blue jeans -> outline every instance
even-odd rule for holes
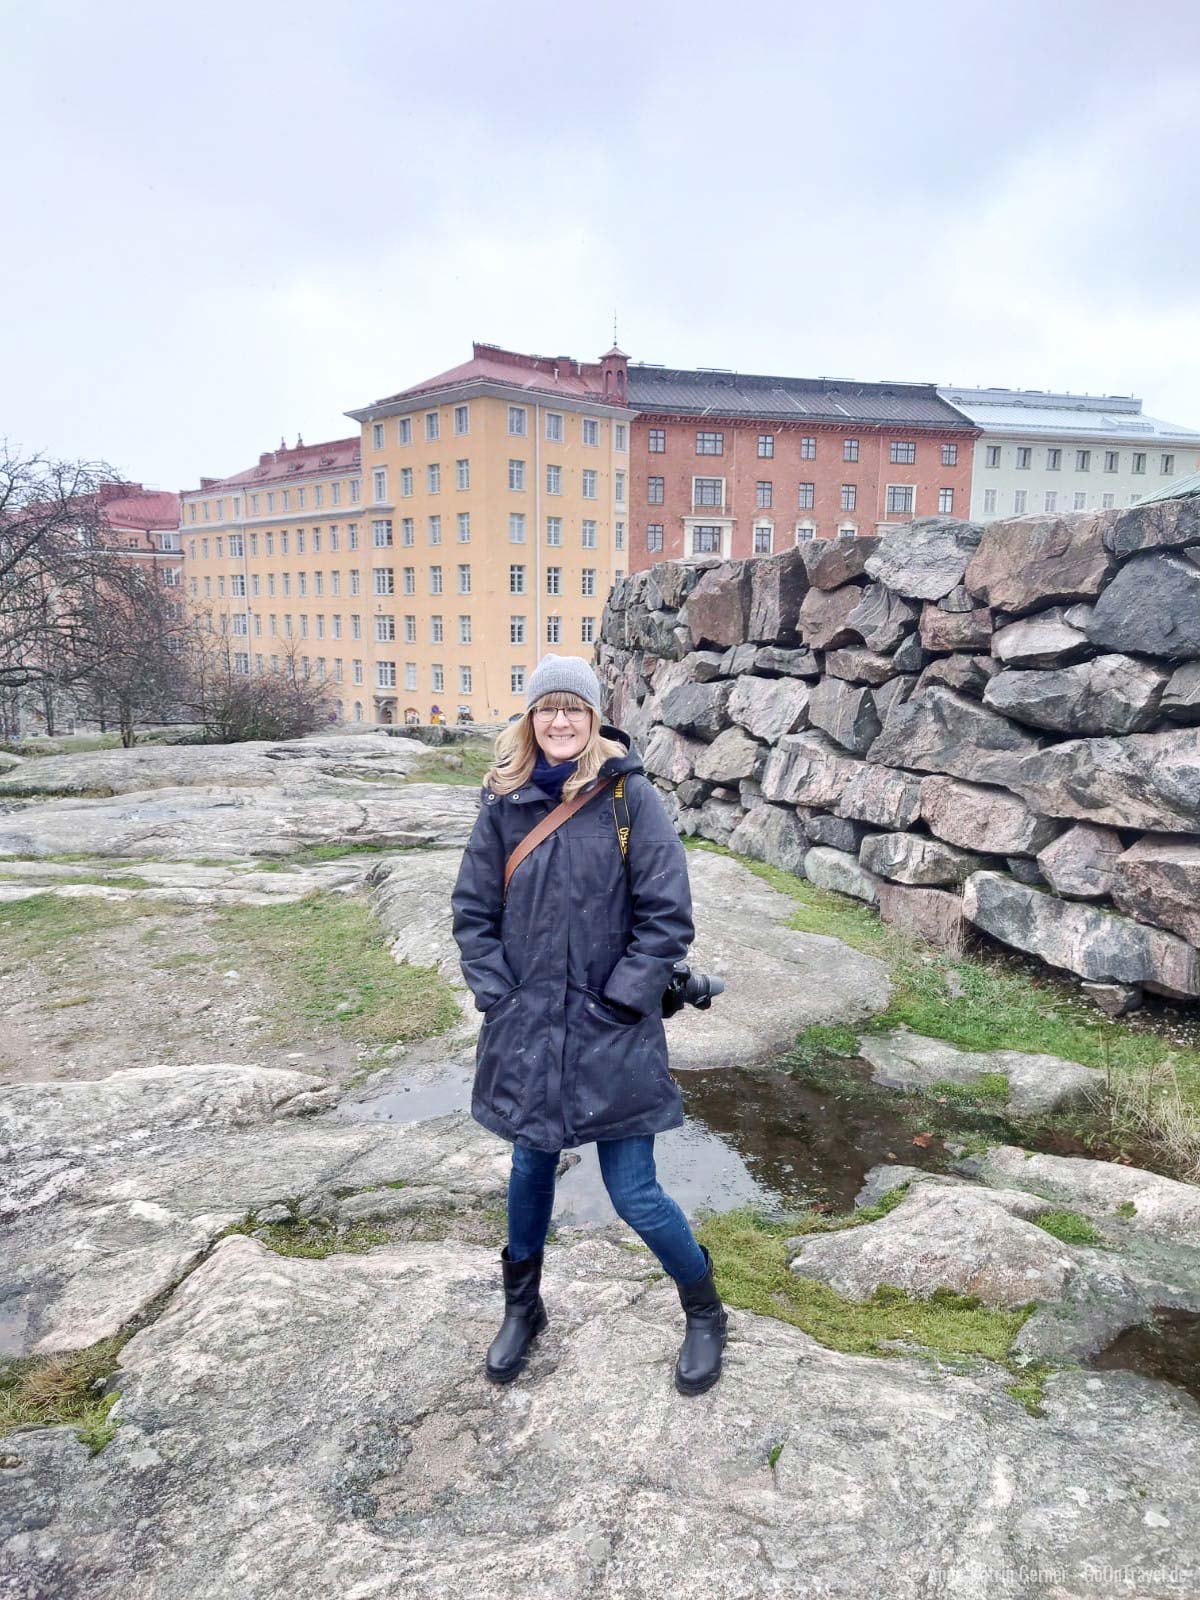
[[[654,1135],[596,1141],[601,1172],[609,1197],[618,1215],[642,1237],[670,1276],[685,1285],[697,1281],[709,1268],[682,1209],[658,1184],[653,1152]],[[514,1144],[508,1191],[508,1254],[511,1261],[523,1260],[543,1249],[551,1220],[555,1194],[556,1170],[561,1153],[547,1153]]]

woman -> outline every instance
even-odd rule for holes
[[[496,765],[486,774],[479,813],[452,894],[453,926],[464,976],[482,1016],[471,1110],[476,1121],[514,1144],[508,1192],[508,1242],[501,1254],[506,1316],[488,1351],[485,1372],[494,1383],[515,1378],[548,1318],[539,1292],[544,1247],[553,1208],[557,1167],[561,1149],[595,1141],[603,1179],[615,1210],[646,1242],[678,1287],[687,1327],[675,1368],[675,1387],[689,1396],[709,1389],[720,1375],[727,1316],[715,1287],[710,1252],[698,1243],[683,1212],[658,1184],[653,1154],[654,1134],[683,1124],[681,1093],[668,1070],[661,997],[694,935],[685,851],[628,735],[600,721],[601,685],[587,660],[548,654],[527,682],[525,715],[496,736]],[[624,773],[630,825],[627,871],[617,835],[611,783],[535,847],[514,870],[505,900],[505,862],[523,837],[557,806]]]

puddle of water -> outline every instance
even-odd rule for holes
[[[1166,1380],[1184,1389],[1200,1401],[1200,1314],[1174,1308],[1151,1308],[1153,1321],[1127,1329],[1093,1359],[1090,1365],[1101,1370],[1128,1370],[1147,1376]]]
[[[933,1166],[944,1153],[939,1139],[916,1148],[891,1096],[882,1091],[873,1097],[819,1089],[779,1071],[740,1068],[685,1073],[680,1076],[685,1115],[684,1127],[657,1136],[654,1153],[660,1182],[690,1216],[702,1208],[720,1212],[751,1204],[768,1213],[795,1210],[821,1200],[840,1210],[849,1210],[869,1168],[889,1160]],[[459,1110],[469,1112],[474,1067],[466,1066],[407,1083],[393,1081],[387,1092],[367,1100],[342,1102],[337,1119],[412,1122]],[[615,1215],[603,1184],[595,1143],[574,1148],[579,1160],[559,1179],[553,1220],[570,1225],[611,1221]]]

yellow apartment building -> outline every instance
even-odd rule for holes
[[[546,650],[591,657],[609,587],[627,569],[630,423],[626,356],[615,347],[596,363],[530,356],[475,343],[470,362],[348,414],[361,426],[361,437],[268,453],[250,470],[182,494],[181,523],[189,604],[213,611],[214,625],[233,633],[237,671],[263,671],[291,644],[303,670],[331,681],[338,718],[377,724],[428,720],[436,713],[452,723],[463,706],[475,721],[499,721],[523,710],[526,677]]]

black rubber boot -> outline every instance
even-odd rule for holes
[[[686,1285],[675,1280],[686,1319],[686,1330],[675,1367],[675,1387],[681,1394],[692,1395],[704,1392],[715,1384],[721,1375],[722,1351],[726,1342],[727,1315],[713,1281],[712,1259],[706,1246],[700,1245],[707,1264],[707,1271],[697,1282]]]
[[[507,1383],[515,1378],[525,1364],[529,1346],[549,1322],[540,1294],[540,1281],[543,1259],[543,1251],[517,1262],[510,1261],[507,1244],[501,1251],[506,1310],[503,1324],[488,1349],[485,1369],[487,1377],[494,1383]]]

